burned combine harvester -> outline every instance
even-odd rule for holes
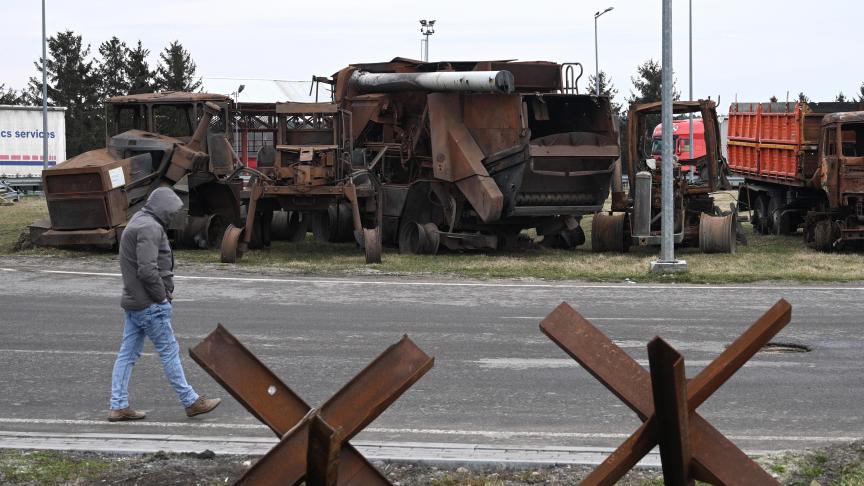
[[[50,218],[30,225],[30,237],[35,244],[46,246],[84,246],[111,247],[116,244],[129,217],[143,205],[150,192],[160,186],[171,186],[184,202],[184,209],[171,223],[169,232],[180,245],[205,248],[217,246],[227,225],[240,219],[240,181],[227,181],[240,163],[225,136],[231,99],[220,94],[165,92],[115,97],[106,101],[106,148],[85,152],[43,172],[43,181]]]
[[[534,228],[548,244],[571,248],[584,243],[580,217],[599,211],[608,195],[615,162],[619,155],[618,135],[608,98],[577,94],[575,71],[582,66],[540,62],[489,61],[481,62],[422,62],[398,58],[390,62],[352,65],[327,78],[315,78],[332,86],[331,103],[277,103],[279,126],[275,151],[263,148],[251,181],[249,210],[245,227],[226,230],[222,248],[222,261],[235,261],[256,240],[268,239],[274,214],[281,209],[287,237],[303,236],[309,224],[317,236],[334,242],[355,239],[365,249],[368,262],[380,260],[381,245],[396,246],[403,252],[434,255],[438,250],[497,249],[514,245],[523,229]]]
[[[674,240],[676,244],[697,246],[705,252],[734,253],[740,230],[735,205],[728,212],[715,207],[713,192],[730,189],[727,177],[728,169],[720,151],[720,135],[715,103],[709,100],[694,101],[677,101],[673,103],[673,112],[677,115],[691,113],[701,114],[704,129],[705,155],[690,162],[685,166],[673,160]],[[612,211],[595,215],[592,224],[592,247],[594,251],[627,251],[631,245],[659,245],[661,236],[661,160],[652,154],[650,147],[652,127],[648,126],[648,120],[658,120],[661,112],[661,102],[632,105],[628,115],[628,151],[627,174],[629,182],[629,195],[617,189],[613,193]]]

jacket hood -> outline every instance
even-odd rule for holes
[[[165,187],[159,187],[150,194],[142,210],[150,214],[161,224],[166,228],[173,217],[183,206],[183,202],[179,197],[172,189]]]

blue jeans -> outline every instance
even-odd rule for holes
[[[128,386],[134,365],[141,354],[145,336],[151,340],[162,361],[164,372],[185,408],[190,406],[198,399],[198,395],[186,381],[179,355],[179,346],[174,335],[171,325],[172,307],[170,303],[166,302],[161,304],[153,304],[145,309],[125,312],[125,322],[123,338],[113,369],[110,408],[116,410],[128,407]]]

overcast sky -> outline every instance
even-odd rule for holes
[[[200,75],[291,80],[307,80],[313,75],[330,75],[348,63],[388,60],[396,56],[419,58],[419,18],[436,19],[436,31],[429,47],[432,60],[522,59],[582,62],[586,69],[579,88],[587,89],[587,75],[594,70],[594,12],[612,5],[616,8],[599,19],[600,68],[609,73],[622,101],[630,92],[637,65],[649,58],[661,59],[661,1],[636,0],[488,2],[463,0],[409,1],[350,1],[218,0],[196,1],[166,0],[131,1],[105,0],[48,1],[48,35],[68,29],[83,35],[95,53],[100,43],[114,35],[131,45],[141,38],[155,65],[157,53],[173,40],[178,40],[192,53]],[[722,112],[731,100],[766,100],[774,94],[782,100],[803,91],[815,101],[832,100],[839,91],[856,94],[864,79],[864,65],[860,58],[863,3],[859,0],[785,1],[725,0],[694,0],[694,97],[721,97]],[[0,0],[0,83],[20,89],[35,72],[33,62],[40,54],[40,3],[35,0]],[[677,86],[685,99],[688,93],[688,1],[673,0],[674,58]]]

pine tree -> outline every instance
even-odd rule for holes
[[[600,71],[599,76],[600,94],[609,98],[610,100],[612,109],[614,114],[620,116],[622,108],[621,104],[615,102],[614,99],[618,94],[618,90],[616,89],[605,71]],[[596,93],[596,79],[594,75],[589,75],[588,82],[588,90],[592,93]]]
[[[841,90],[835,98],[835,101],[838,102],[846,102],[848,101],[847,98]]]
[[[769,100],[772,103],[776,103],[778,102],[778,98],[774,95],[773,94]]]
[[[662,95],[662,69],[659,63],[653,59],[649,59],[637,67],[638,76],[630,77],[636,92],[631,91],[631,96],[627,99],[628,103],[643,103],[661,101]],[[674,77],[672,89],[674,101],[680,99],[680,94],[675,88]]]
[[[139,40],[136,48],[129,50],[128,55],[128,62],[126,66],[126,76],[130,83],[128,91],[128,94],[148,93],[154,91],[153,80],[153,73],[149,68],[147,58],[151,52],[147,49],[144,49],[140,40]]]
[[[0,84],[0,105],[20,105],[25,104],[25,97],[23,92],[18,92],[11,88],[6,88],[4,84]]]
[[[83,45],[81,36],[71,31],[60,32],[48,40],[49,57],[46,62],[48,105],[66,107],[66,133],[67,153],[70,157],[103,145],[103,120],[99,97],[99,83],[93,61],[88,59],[91,47]],[[42,105],[42,58],[34,63],[39,73],[38,78],[31,76],[26,97],[29,104]]]
[[[630,77],[636,92],[631,91],[630,96],[626,101],[630,104],[637,104],[662,101],[662,67],[656,60],[649,59],[637,67],[637,76]],[[626,131],[626,117],[621,117],[622,163],[627,163],[629,142]],[[646,115],[645,120],[645,127],[648,132],[643,135],[650,140],[652,128],[661,122],[661,115]],[[673,100],[680,100],[680,94],[676,89],[674,78],[672,88]]]
[[[155,83],[158,90],[163,91],[180,91],[193,92],[198,90],[201,86],[201,79],[196,77],[196,65],[188,51],[183,48],[179,41],[173,41],[160,55],[160,60],[155,75]]]
[[[97,69],[99,74],[100,88],[100,95],[103,99],[115,96],[126,95],[129,91],[130,83],[128,71],[129,59],[129,50],[125,43],[121,41],[116,36],[107,41],[102,43],[99,48],[101,59]]]

